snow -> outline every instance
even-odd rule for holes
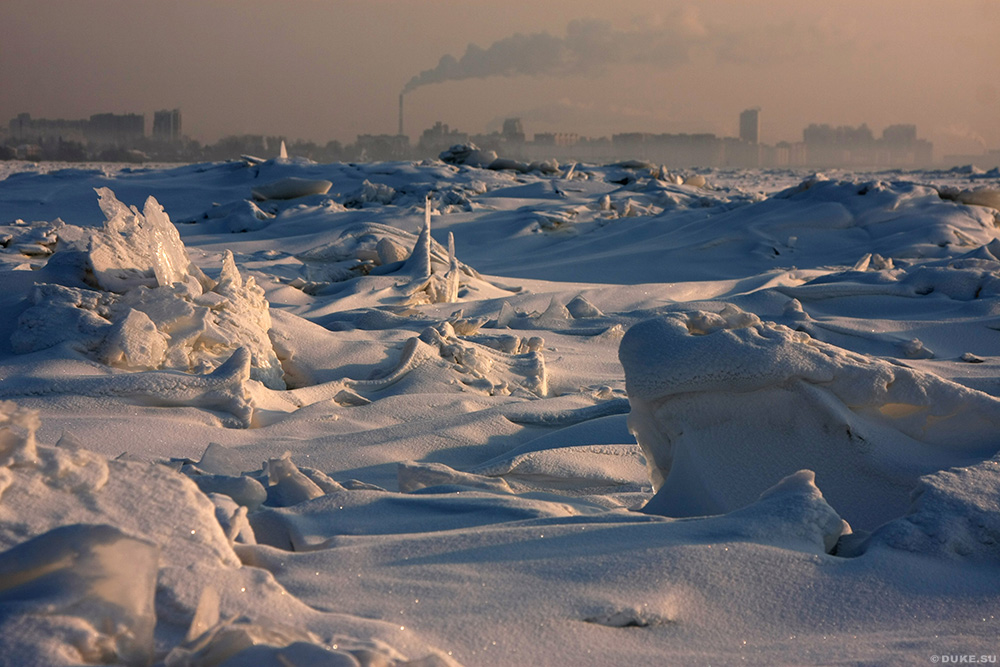
[[[284,200],[295,199],[312,195],[322,195],[327,193],[332,185],[329,181],[319,179],[313,180],[294,177],[287,177],[254,187],[251,191],[254,200],[262,201],[271,199],[276,200]]]
[[[920,475],[989,456],[995,449],[995,433],[1000,421],[1000,400],[944,379],[879,359],[852,354],[780,325],[765,325],[752,315],[728,306],[719,314],[698,312],[645,321],[628,330],[619,349],[631,404],[630,426],[647,457],[657,494],[645,511],[681,516],[724,513],[748,504],[773,479],[806,465],[825,482],[826,494],[850,523],[870,530],[903,512]]]
[[[941,656],[996,653],[1000,514],[1000,304],[1000,177],[971,170],[814,174],[785,171],[685,171],[638,161],[609,165],[525,163],[458,145],[433,162],[318,165],[295,157],[147,168],[5,164],[0,183],[0,627],[0,664],[247,665],[502,665],[920,663]]]

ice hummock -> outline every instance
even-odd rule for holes
[[[918,478],[943,468],[983,459],[996,452],[996,432],[1000,424],[1000,400],[992,396],[902,365],[840,349],[782,325],[766,322],[729,305],[719,313],[697,311],[673,314],[635,325],[625,334],[619,351],[632,410],[628,424],[645,452],[656,494],[644,511],[671,516],[695,516],[732,511],[754,500],[768,485],[800,468],[814,470],[827,498],[853,526],[871,529],[904,513]]]
[[[40,283],[33,289],[31,306],[21,314],[11,340],[15,352],[25,354],[63,344],[113,367],[134,371],[168,369],[204,374],[214,371],[241,347],[251,352],[251,377],[276,390],[284,387],[283,372],[268,335],[271,325],[268,301],[252,276],[243,280],[230,250],[225,251],[218,281],[209,278],[191,262],[177,231],[155,199],[149,198],[142,213],[119,202],[109,188],[99,189],[100,204],[107,218],[102,230],[76,232],[86,243],[76,240],[54,254],[82,255],[86,259],[77,275],[61,276],[68,284]],[[91,281],[96,290],[73,285],[75,281]]]
[[[134,207],[129,207],[118,200],[109,188],[97,188],[100,207],[106,218],[102,232],[91,234],[88,252],[89,268],[98,287],[106,291],[121,293],[142,285],[148,287],[164,287],[193,280],[204,281],[204,276],[190,261],[179,234],[162,207],[152,196],[147,199],[142,214]]]

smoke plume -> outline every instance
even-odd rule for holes
[[[402,90],[404,94],[425,85],[449,81],[496,76],[543,75],[597,75],[610,66],[625,64],[649,64],[666,67],[688,62],[692,49],[704,40],[703,31],[687,17],[679,18],[655,29],[617,30],[605,21],[576,20],[569,23],[564,39],[547,33],[517,34],[500,40],[485,48],[470,43],[461,59],[450,55],[443,56],[436,67],[422,72],[411,79]]]

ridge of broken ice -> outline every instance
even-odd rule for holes
[[[74,277],[82,281],[92,275],[96,290],[50,283],[37,284],[32,293],[32,305],[21,314],[10,341],[15,352],[23,354],[44,350],[63,343],[112,367],[136,371],[168,369],[207,374],[222,364],[240,347],[250,351],[251,377],[274,389],[284,388],[283,372],[268,335],[271,325],[268,301],[252,276],[242,279],[231,252],[225,251],[218,281],[209,280],[190,260],[175,228],[153,197],[148,199],[143,214],[122,204],[108,188],[97,191],[107,219],[103,229],[90,232],[84,253],[89,271]],[[79,253],[79,243],[71,243],[53,255]]]

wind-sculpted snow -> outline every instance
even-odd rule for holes
[[[318,165],[295,156],[159,168],[56,169],[43,163],[0,181],[0,397],[0,441],[0,664],[315,665],[920,664],[935,656],[996,653],[998,582],[1000,240],[994,198],[1000,175],[967,170],[823,176],[789,171],[690,170],[633,159],[609,165],[529,162],[459,146],[442,161]]]
[[[619,351],[632,409],[628,424],[645,452],[657,494],[644,510],[674,517],[729,512],[751,501],[772,481],[803,467],[815,471],[827,497],[852,524],[869,529],[903,513],[918,477],[944,467],[991,456],[1000,446],[996,433],[1000,422],[1000,399],[931,375],[882,360],[854,354],[727,306],[721,313],[694,312],[675,314],[638,324],[626,333]]]
[[[996,564],[1000,555],[1000,455],[970,466],[943,470],[920,479],[913,492],[912,506],[907,514],[878,528],[868,540],[853,548],[870,549],[886,547],[955,560],[963,559]]]
[[[127,402],[143,405],[169,407],[188,406],[221,411],[235,417],[238,425],[244,427],[251,426],[253,410],[247,384],[250,378],[250,354],[246,348],[238,348],[226,362],[210,373],[202,375],[171,371],[154,371],[68,377],[63,376],[26,378],[0,387],[0,398],[57,396],[114,397]]]
[[[189,479],[161,465],[107,460],[73,444],[66,436],[55,448],[37,444],[35,437],[39,417],[8,402],[0,402],[0,550],[0,634],[3,638],[3,664],[111,664],[148,665],[155,657],[169,665],[208,666],[237,655],[244,664],[283,664],[277,656],[287,654],[303,664],[340,664],[314,661],[338,656],[349,665],[352,651],[385,661],[367,664],[405,664],[404,657],[379,638],[390,634],[377,623],[311,611],[295,600],[267,573],[243,566],[232,546],[237,533],[225,534],[216,516],[225,505],[201,493]],[[354,638],[341,636],[342,652],[322,641],[313,630],[325,626],[325,632],[360,633]],[[431,656],[427,664],[446,665],[448,661]],[[256,610],[248,616],[243,605],[249,601]]]

